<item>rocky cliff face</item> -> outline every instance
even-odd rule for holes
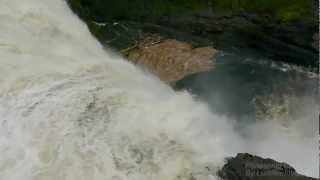
[[[154,73],[162,80],[168,83],[174,83],[179,80],[183,79],[184,77],[195,73],[207,71],[211,70],[214,66],[213,58],[217,53],[218,51],[210,47],[193,48],[190,44],[171,39],[162,40],[161,37],[155,36],[147,36],[135,46],[126,50],[122,51],[127,57],[130,61],[136,64],[141,65],[145,67],[150,71]]]
[[[267,18],[255,14],[245,13],[231,13],[229,14],[218,15],[210,14],[200,14],[196,16],[182,16],[166,17],[161,19],[156,23],[166,26],[164,25],[183,31],[187,31],[191,34],[201,37],[207,37],[213,41],[218,49],[226,47],[219,46],[220,41],[230,41],[229,46],[234,46],[240,48],[246,47],[255,49],[259,52],[273,59],[303,66],[317,68],[318,62],[318,43],[317,36],[318,28],[316,22],[318,22],[317,16],[308,20],[290,22],[284,23],[276,22]],[[231,38],[238,39],[234,41],[227,40]]]
[[[233,158],[229,158],[223,168],[218,173],[220,177],[224,180],[315,180],[317,179],[304,176],[297,173],[294,168],[289,165],[285,163],[278,162],[271,159],[266,159],[256,156],[248,154],[239,154]]]
[[[102,44],[110,46],[122,52],[131,62],[145,67],[167,83],[173,83],[187,76],[198,72],[209,71],[216,65],[212,58],[218,53],[214,48],[223,50],[234,46],[239,49],[248,47],[255,49],[266,56],[278,60],[309,67],[311,71],[317,71],[318,67],[319,42],[318,27],[318,1],[308,0],[285,1],[281,0],[262,0],[257,3],[250,3],[253,1],[229,0],[218,0],[219,7],[212,4],[210,0],[204,2],[209,4],[203,4],[195,0],[190,0],[186,3],[182,1],[145,0],[137,2],[124,0],[114,1],[112,6],[108,1],[91,0],[67,0],[75,12],[86,21],[92,33],[99,39]],[[223,180],[301,180],[313,179],[300,175],[289,165],[247,154],[240,154],[236,157],[228,159],[227,163],[219,173]],[[279,101],[266,101],[270,96],[261,97],[259,102],[270,103],[258,105],[259,99],[255,101],[258,114],[264,119],[269,113],[268,109],[272,110],[271,114],[280,113],[287,117],[287,104]],[[166,39],[155,37],[149,41],[147,36],[141,35],[145,33],[157,33]],[[256,6],[247,7],[251,4]],[[241,110],[240,104],[237,108]],[[236,94],[233,91],[230,95]],[[242,101],[236,99],[238,103]]]
[[[146,32],[155,31],[162,35],[166,35],[163,29],[171,31],[181,32],[186,36],[194,36],[204,39],[206,44],[215,43],[217,49],[223,48],[218,45],[224,43],[218,41],[230,41],[230,35],[239,39],[235,42],[231,42],[233,46],[254,48],[272,58],[278,60],[309,67],[312,71],[317,71],[318,67],[318,40],[317,36],[318,30],[318,1],[314,0],[295,0],[291,1],[279,0],[260,0],[256,2],[245,0],[214,0],[198,1],[194,0],[182,1],[177,0],[171,1],[153,0],[134,2],[135,1],[122,0],[110,2],[95,0],[67,0],[74,11],[78,13],[88,24],[91,30],[103,44],[106,44],[106,36],[110,39],[116,38],[122,32],[110,33],[110,28],[105,28],[97,27],[93,22],[114,22],[133,21],[141,24],[142,31]],[[144,29],[148,23],[154,25],[151,29],[148,27]],[[172,34],[171,38],[177,38],[176,34]],[[135,36],[128,38],[134,41]],[[188,41],[193,44],[194,40]],[[112,42],[107,44],[113,46]],[[122,36],[128,36],[127,33]]]

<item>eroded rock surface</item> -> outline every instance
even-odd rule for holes
[[[220,177],[224,180],[315,180],[315,178],[308,177],[298,174],[294,168],[289,165],[285,163],[278,162],[274,160],[270,159],[266,159],[256,156],[245,153],[246,154],[239,153],[235,158],[231,158],[227,160],[227,162],[222,169],[218,173]]]
[[[123,51],[129,60],[138,65],[142,65],[155,74],[162,80],[169,83],[173,83],[189,75],[200,72],[209,71],[214,67],[214,63],[213,59],[218,51],[215,49],[210,47],[194,48],[190,44],[171,39],[162,40],[161,38],[156,36],[152,38],[148,37],[143,40],[135,46]]]

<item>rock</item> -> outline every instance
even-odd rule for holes
[[[319,33],[315,33],[313,36],[313,40],[312,47],[317,50],[319,50]]]
[[[315,180],[315,178],[308,177],[298,174],[294,168],[289,165],[285,163],[281,163],[271,159],[266,159],[256,156],[245,153],[245,154],[240,153],[234,158],[229,158],[224,166],[217,174],[224,180]]]
[[[214,44],[216,48],[220,49],[225,48],[218,45],[224,42],[229,42],[226,46],[246,47],[255,49],[259,52],[272,59],[282,61],[307,67],[318,67],[318,49],[315,42],[318,36],[314,35],[316,29],[312,23],[292,22],[294,23],[283,24],[266,19],[263,17],[248,13],[239,13],[219,16],[209,15],[199,15],[195,17],[181,16],[162,18],[157,23],[167,27],[171,27],[177,30],[189,32],[190,34],[202,37],[206,37],[218,44]],[[187,29],[184,27],[190,27]]]
[[[189,75],[197,73],[211,70],[214,66],[213,58],[214,58],[218,51],[211,47],[193,48],[190,44],[171,39],[162,40],[161,37],[153,37],[147,36],[137,45],[131,48],[122,51],[127,57],[130,61],[136,64],[145,66],[147,69],[155,74],[162,80],[168,83],[173,83]]]
[[[189,39],[193,36],[209,41],[210,45],[213,41],[216,49],[221,49],[225,44],[229,47],[244,47],[255,48],[258,52],[263,53],[270,58],[308,67],[316,72],[318,68],[318,58],[319,53],[314,34],[318,32],[318,12],[319,2],[314,0],[310,1],[305,1],[301,0],[294,3],[288,1],[270,0],[263,0],[263,2],[255,3],[249,0],[238,1],[214,0],[203,1],[195,0],[189,0],[187,4],[183,1],[166,1],[156,0],[150,1],[146,0],[142,0],[138,3],[134,1],[124,0],[114,1],[110,2],[106,1],[78,0],[66,0],[74,12],[76,12],[88,25],[90,30],[99,40],[103,44],[118,49],[117,47],[126,48],[125,44],[130,44],[130,40],[135,38],[133,34],[126,32],[138,29],[136,27],[119,29],[111,26],[105,27],[97,27],[96,24],[90,22],[107,23],[125,21],[135,21],[143,29],[149,24],[154,24],[155,26],[151,28],[147,27],[145,32],[154,33],[154,30],[162,35],[167,35],[162,29],[169,29],[175,33],[180,32],[185,39]],[[175,35],[170,38],[177,39]],[[192,40],[187,42],[194,43]]]
[[[289,97],[285,96],[279,96],[272,94],[264,96],[256,96],[253,101],[256,115],[256,121],[266,121],[275,120],[282,124],[282,125],[287,126],[290,122],[290,101]]]
[[[248,46],[264,52],[268,56],[276,60],[279,60],[293,64],[301,65],[307,67],[317,68],[318,64],[318,49],[315,48],[313,44],[315,37],[313,37],[314,29],[311,25],[307,24],[299,23],[295,23],[288,25],[282,25],[263,23],[259,22],[259,23],[241,29],[239,33],[243,33],[244,40]]]

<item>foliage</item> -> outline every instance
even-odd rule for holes
[[[304,18],[312,16],[313,12],[312,3],[314,3],[313,0],[289,0],[291,1],[285,0],[212,0],[214,9],[218,11],[224,11],[245,12],[254,13],[261,16],[270,18],[270,19],[283,22],[287,22],[300,20]]]
[[[102,21],[110,19],[136,19],[157,17],[162,15],[183,14],[197,13],[203,11],[210,12],[231,12],[236,13],[243,12],[254,13],[260,16],[270,18],[271,20],[287,22],[300,20],[313,14],[312,4],[316,0],[236,0],[68,0],[74,9],[75,8],[81,11],[81,15],[98,21]]]

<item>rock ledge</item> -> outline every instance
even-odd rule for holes
[[[127,57],[130,61],[136,64],[141,65],[145,67],[150,71],[157,75],[160,79],[168,83],[173,83],[184,78],[189,75],[201,72],[209,71],[214,68],[214,63],[213,59],[218,52],[216,49],[209,47],[193,48],[190,44],[171,39],[164,40],[159,37],[155,36],[151,37],[150,36],[145,38],[135,46],[122,51]]]
[[[315,180],[317,179],[308,177],[298,174],[294,168],[289,165],[285,163],[281,163],[271,159],[266,159],[256,156],[245,153],[245,154],[239,153],[235,158],[231,158],[227,159],[227,163],[224,166],[217,174],[224,180]]]

